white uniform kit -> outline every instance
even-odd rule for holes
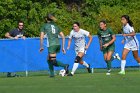
[[[73,30],[70,32],[70,36],[69,37],[70,39],[74,38],[75,46],[75,50],[77,56],[79,52],[85,53],[85,48],[86,44],[85,37],[88,36],[89,36],[89,32],[85,30],[81,29],[77,32]],[[78,67],[79,63],[75,62],[73,66],[72,71],[70,75],[71,76],[73,76],[75,72]],[[83,63],[82,65],[83,65],[87,68],[89,73],[91,72],[90,69],[89,63],[88,65],[84,60]],[[75,57],[77,58],[78,57],[79,59],[79,56]]]
[[[126,40],[124,48],[132,51],[136,51],[139,50],[139,43],[137,38],[135,37],[137,36],[125,36],[125,42]],[[133,32],[134,32],[134,28],[132,27],[127,23],[124,27],[123,25],[123,30],[124,34],[129,34]],[[126,60],[122,60],[121,63],[121,72],[120,70],[119,74],[125,75],[125,70]],[[140,67],[140,64],[139,65]]]
[[[73,30],[70,32],[70,36],[69,37],[70,39],[74,38],[75,46],[75,51],[77,55],[78,53],[79,52],[85,52],[85,48],[86,44],[85,37],[88,36],[89,36],[89,32],[85,30],[81,29],[77,32]]]
[[[139,50],[139,43],[136,37],[137,36],[125,36],[125,40],[126,40],[124,48],[128,49],[129,50],[136,51],[134,50]],[[128,24],[125,26],[123,26],[123,30],[124,34],[131,34],[129,33],[134,32],[134,28],[132,27]]]

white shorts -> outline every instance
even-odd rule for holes
[[[85,53],[86,55],[86,51],[85,48],[79,48],[81,49],[77,49],[75,50],[76,54],[77,56],[79,52]]]
[[[126,49],[133,51],[139,50],[139,45],[135,46],[137,45],[131,45],[126,43],[124,47]]]

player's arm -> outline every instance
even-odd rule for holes
[[[40,35],[40,52],[42,52],[44,50],[43,45],[44,33],[45,32],[41,32]]]
[[[116,39],[116,36],[114,35],[112,35],[112,40],[109,42],[103,45],[105,47],[106,47],[114,43]]]
[[[103,47],[101,39],[99,39],[100,49],[101,51],[102,49],[102,45]]]
[[[69,38],[68,43],[67,49],[69,50],[72,40],[72,38]]]
[[[123,45],[125,41],[125,40],[125,36],[121,42]]]
[[[69,50],[72,40],[73,35],[73,31],[71,31],[69,37],[68,43],[67,50]]]
[[[88,48],[90,45],[92,41],[92,36],[89,34],[88,36],[89,40],[87,45],[86,45],[85,49],[89,49]]]
[[[60,32],[59,34],[62,38],[62,52],[65,53],[66,53],[64,46],[65,46],[65,37],[63,33],[64,32]]]
[[[101,52],[102,51],[103,45],[102,46],[103,41],[102,43],[102,38],[98,30],[97,35],[99,40],[100,48]]]
[[[98,35],[100,47],[101,52],[102,50],[102,41],[100,36]]]
[[[129,27],[129,31],[130,33],[125,34],[124,32],[123,36],[135,36],[136,35],[133,27]]]
[[[128,34],[121,34],[124,36],[135,36],[136,35],[134,31]]]

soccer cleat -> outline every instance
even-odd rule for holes
[[[7,74],[7,77],[12,77],[11,73],[9,71]]]
[[[88,63],[89,67],[87,69],[89,74],[90,73],[91,73],[90,63],[89,65]]]
[[[107,71],[106,75],[111,75],[110,71],[111,73],[111,69]]]
[[[66,76],[73,76],[73,74],[71,73]]]
[[[50,78],[54,78],[55,76],[54,75],[50,75]]]
[[[69,72],[69,68],[68,70],[69,66],[68,63],[64,68],[66,72],[67,75]]]
[[[115,58],[119,60],[121,60],[121,59],[118,53],[116,53],[114,57]]]
[[[125,75],[125,71],[121,71],[117,74],[124,75]]]
[[[107,72],[106,75],[111,75],[111,73],[109,72]]]

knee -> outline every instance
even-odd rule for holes
[[[107,58],[107,61],[110,61],[111,59],[112,58]]]
[[[106,59],[106,61],[110,61],[111,59],[111,57],[109,55]]]
[[[126,60],[126,57],[124,56],[122,56],[122,60]]]
[[[83,61],[78,62],[82,65],[83,63]]]
[[[81,57],[77,56],[76,55],[75,62],[76,63],[80,63],[81,59]]]
[[[107,57],[104,57],[104,60],[107,61]]]
[[[50,55],[49,60],[50,61],[52,65],[57,66],[57,64],[56,57],[51,57]]]

